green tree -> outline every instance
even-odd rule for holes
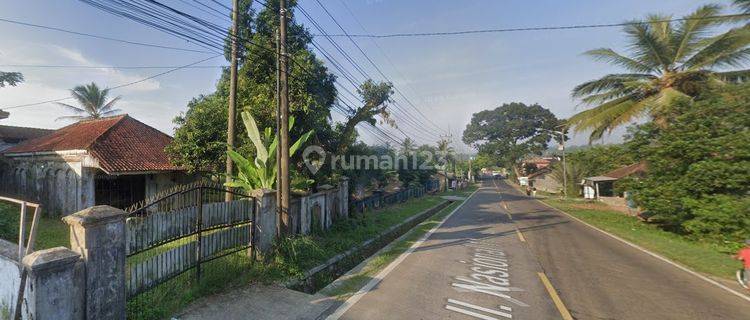
[[[242,111],[248,111],[257,122],[259,127],[276,127],[276,44],[275,35],[278,24],[278,0],[267,1],[268,8],[264,8],[257,13],[252,10],[249,0],[242,0],[240,6],[240,66],[238,72],[238,118]],[[290,101],[290,114],[298,120],[290,135],[295,140],[314,128],[315,134],[310,138],[328,150],[333,150],[338,146],[336,133],[329,122],[336,91],[334,84],[335,78],[308,47],[313,38],[306,29],[293,18],[296,1],[288,1],[290,18],[287,48],[291,59],[289,83]],[[229,89],[229,69],[223,71],[215,92],[192,100],[188,105],[188,110],[174,119],[176,126],[174,142],[167,149],[172,161],[193,171],[204,170],[215,170],[221,168],[226,160],[226,130]],[[237,151],[244,154],[255,152],[240,121],[236,121]],[[291,160],[297,163],[301,160],[297,156]]]
[[[71,90],[71,94],[81,107],[78,107],[64,103],[57,104],[77,114],[73,116],[67,116],[59,117],[58,120],[63,119],[72,119],[77,121],[87,119],[97,119],[103,117],[111,116],[121,112],[121,109],[113,109],[114,105],[120,100],[120,96],[108,100],[109,89],[101,89],[93,82],[90,84],[77,86]]]
[[[447,169],[450,164],[455,163],[456,157],[454,148],[450,145],[450,141],[445,139],[441,139],[441,140],[437,142],[436,156],[439,157],[438,161],[438,166],[443,170]]]
[[[393,94],[393,87],[391,83],[385,82],[377,83],[368,78],[358,89],[358,94],[362,97],[363,105],[355,110],[340,130],[338,145],[336,149],[338,154],[345,154],[349,145],[353,144],[356,139],[355,129],[358,124],[365,122],[375,126],[377,121],[375,117],[379,116],[384,123],[395,126],[395,123],[391,117],[388,108],[388,104],[392,101],[391,97]]]
[[[661,130],[658,137],[645,148],[648,173],[646,178],[633,183],[631,187],[636,201],[645,209],[652,220],[671,230],[686,233],[696,238],[723,241],[742,241],[750,232],[750,143],[750,90],[750,85],[725,87],[709,93],[694,103],[686,99],[677,102],[672,113],[667,116],[670,126]]]
[[[600,139],[603,134],[647,114],[659,125],[666,126],[665,115],[677,99],[697,97],[709,87],[747,80],[750,75],[750,70],[738,70],[750,57],[750,27],[746,26],[735,28],[720,34],[711,33],[712,28],[728,20],[712,18],[720,13],[721,7],[717,5],[705,5],[677,22],[668,22],[670,16],[650,15],[643,21],[624,27],[628,41],[629,55],[623,55],[610,48],[593,49],[584,54],[594,58],[625,69],[628,73],[609,74],[601,78],[583,83],[573,89],[572,96],[593,107],[570,117],[569,122],[577,131],[592,130],[590,140]]]
[[[572,152],[567,155],[567,162],[571,163],[575,163],[576,166],[580,167],[581,171],[590,176],[601,175],[605,173],[624,166],[630,165],[637,162],[630,151],[625,145],[619,144],[613,144],[611,145],[598,145]]]
[[[480,153],[499,158],[505,165],[514,166],[523,157],[529,154],[539,154],[547,148],[549,141],[553,138],[547,130],[555,130],[561,122],[549,110],[537,104],[527,105],[520,103],[509,103],[492,110],[486,110],[473,114],[471,122],[467,126],[463,133],[463,141],[477,148]]]
[[[227,107],[226,100],[215,94],[205,96],[200,96],[191,100],[188,104],[186,113],[178,115],[173,121],[176,127],[173,141],[165,150],[173,163],[187,169],[192,172],[201,171],[216,172],[222,169],[226,159],[226,137]],[[247,135],[237,135],[240,152],[247,151],[245,140]]]
[[[564,177],[567,175],[567,188],[566,193],[568,197],[573,197],[580,194],[580,187],[579,183],[586,177],[590,176],[590,172],[579,162],[575,161],[566,161],[566,169],[564,172],[562,162],[557,162],[552,165],[552,176],[555,181],[559,183],[561,187],[565,181]]]
[[[7,85],[11,86],[15,86],[24,81],[24,78],[22,74],[17,72],[4,72],[0,71],[0,88],[4,87]]]

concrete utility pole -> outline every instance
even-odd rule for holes
[[[567,168],[566,164],[565,147],[564,141],[565,137],[563,131],[559,131],[561,140],[560,143],[560,148],[562,152],[563,174],[563,194],[564,198],[567,198]]]
[[[238,0],[233,0],[232,21],[232,27],[230,37],[231,44],[230,73],[230,90],[228,112],[227,139],[227,149],[234,149],[235,143],[235,130],[236,108],[237,82],[237,76],[238,30]],[[226,163],[226,182],[230,182],[233,174],[233,162],[230,157],[227,156]],[[225,195],[225,201],[232,201],[233,195],[228,192]]]
[[[567,199],[567,170],[565,154],[565,147],[564,143],[565,139],[565,130],[559,131],[544,129],[539,127],[539,130],[546,131],[551,133],[560,135],[560,148],[558,149],[562,151],[563,180],[563,197]]]
[[[278,190],[281,196],[281,202],[278,206],[281,214],[280,219],[284,233],[289,229],[289,219],[288,210],[290,201],[289,142],[289,130],[288,126],[289,122],[289,111],[288,78],[287,74],[288,70],[287,43],[287,9],[285,0],[279,0],[280,12],[279,11],[280,20],[279,30],[280,44],[280,55],[278,56],[280,68],[279,80],[280,84],[279,101],[279,111],[278,116],[280,123],[280,137],[278,146],[280,150],[280,165],[279,178],[277,182]]]

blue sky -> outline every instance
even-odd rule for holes
[[[576,112],[577,103],[568,96],[574,85],[618,70],[580,55],[587,50],[605,46],[624,52],[624,37],[619,28],[526,32],[421,38],[392,38],[376,40],[382,51],[371,40],[359,39],[358,43],[407,97],[441,129],[453,132],[456,142],[474,112],[497,107],[505,102],[539,103],[561,117],[567,117]],[[613,23],[639,18],[651,13],[682,15],[710,1],[676,0],[589,1],[469,0],[322,0],[324,4],[350,33],[364,32],[341,3],[345,2],[369,33],[428,32],[475,29]],[[112,66],[174,66],[187,64],[210,56],[206,54],[142,47],[8,24],[0,21],[0,65],[17,64],[44,64]],[[189,48],[197,48],[181,40],[131,21],[109,15],[80,2],[71,0],[21,1],[0,0],[0,18],[10,19],[137,41]],[[181,112],[192,97],[212,92],[220,73],[218,67],[183,70],[112,92],[123,97],[118,107],[134,117],[167,133],[173,133],[172,118]],[[93,82],[110,87],[147,77],[164,70],[67,69],[11,68],[0,66],[1,71],[22,71],[27,81],[19,87],[0,89],[0,108],[69,96],[67,90],[78,84]],[[52,128],[68,124],[54,119],[68,113],[53,103],[11,110],[11,116],[0,124]],[[301,0],[300,4],[330,33],[340,32],[314,0]],[[376,72],[346,39],[340,37],[339,42],[369,74],[380,80]],[[202,14],[178,0],[163,0],[168,4],[198,15]],[[227,64],[222,57],[201,64],[206,67]],[[623,131],[617,131],[604,142],[618,142]],[[585,143],[586,135],[579,135],[573,139],[575,144]],[[296,18],[311,29],[309,22],[300,14]],[[417,129],[402,125],[407,135]],[[327,42],[318,39],[319,43],[333,53]],[[228,24],[222,20],[205,16],[219,23]],[[231,0],[220,0],[228,6]],[[363,140],[372,141],[368,135]]]

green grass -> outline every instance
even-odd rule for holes
[[[325,232],[317,232],[311,235],[298,235],[283,240],[275,245],[273,251],[265,262],[254,262],[242,251],[203,265],[203,276],[200,281],[196,281],[194,269],[189,271],[135,298],[128,301],[128,319],[161,319],[168,318],[200,297],[225,291],[232,288],[252,283],[279,283],[298,278],[307,270],[314,267],[364,241],[375,236],[386,229],[401,222],[407,218],[430,208],[442,202],[441,195],[468,195],[468,190],[463,191],[443,193],[439,195],[429,195],[374,211],[367,212],[362,216],[335,222],[331,229]]]
[[[665,231],[654,225],[644,222],[637,218],[609,209],[605,204],[548,198],[543,201],[552,206],[568,213],[588,223],[681,264],[702,273],[722,278],[731,279],[734,273],[740,266],[738,262],[732,258],[732,250],[729,246],[725,247],[710,243],[704,243],[691,240],[677,234]]]
[[[60,218],[40,217],[35,246],[36,250],[44,249],[61,246],[69,247],[69,228]],[[14,243],[18,243],[18,238],[20,214],[20,205],[5,203],[0,203],[0,238]],[[28,210],[26,221],[27,229],[26,234],[28,238],[31,223],[33,216],[33,209]]]

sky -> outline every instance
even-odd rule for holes
[[[413,122],[400,122],[401,132],[386,128],[395,136],[409,135],[421,143],[434,143],[437,136],[451,134],[460,152],[469,150],[460,142],[461,133],[475,112],[495,108],[507,102],[538,103],[562,119],[585,108],[570,97],[570,90],[578,84],[620,70],[581,55],[584,51],[607,46],[621,52],[626,52],[626,40],[620,28],[595,29],[494,33],[456,36],[365,39],[355,40],[394,85],[430,120],[424,119],[398,95],[394,98],[416,118]],[[628,1],[594,0],[561,1],[556,0],[320,0],[349,33],[372,33],[376,34],[450,31],[480,29],[620,23],[654,13],[681,16],[711,2],[703,0],[634,0]],[[17,87],[0,88],[0,109],[18,105],[68,97],[70,89],[79,84],[94,82],[103,87],[112,87],[146,78],[168,69],[114,69],[109,67],[138,66],[180,66],[208,58],[211,54],[143,47],[0,22],[0,71],[21,71],[26,81]],[[169,134],[174,132],[173,118],[186,110],[187,103],[195,96],[212,93],[221,73],[219,66],[227,64],[223,56],[200,63],[201,68],[185,69],[113,91],[112,95],[123,96],[117,107],[137,119]],[[24,1],[0,0],[0,18],[8,19],[129,40],[183,48],[202,49],[178,38],[125,19],[113,16],[78,1],[68,0]],[[39,105],[5,110],[12,112],[8,119],[0,120],[0,124],[32,127],[59,128],[70,123],[55,118],[71,114],[53,102]],[[299,0],[300,5],[329,33],[341,33],[315,0]],[[336,38],[338,42],[374,80],[384,80],[375,69],[346,38]],[[205,14],[186,4],[191,0],[162,0],[167,4],[226,26],[229,22]],[[62,68],[8,67],[8,65],[57,65],[100,66],[104,68]],[[616,130],[601,143],[621,142],[624,130]],[[571,142],[575,145],[586,144],[586,133],[574,136]],[[315,41],[330,52],[335,52],[332,45],[317,36]],[[298,13],[296,19],[317,34],[306,18]],[[361,138],[367,142],[378,141],[364,131]],[[229,6],[232,0],[218,0]]]

